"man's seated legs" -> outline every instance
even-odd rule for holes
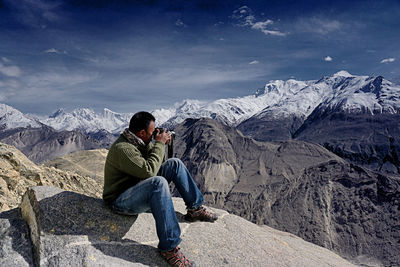
[[[186,167],[180,159],[176,158],[171,158],[166,161],[162,164],[158,174],[163,177],[169,182],[173,182],[178,191],[182,197],[188,209],[194,209],[199,207],[203,204],[204,200],[202,195],[189,172]]]
[[[163,177],[159,176],[155,176],[142,181],[122,193],[113,203],[113,209],[118,213],[131,214],[136,214],[151,211],[155,220],[157,233],[159,240],[158,248],[162,251],[169,251],[177,247],[181,241],[180,236],[181,232],[173,205],[167,180]]]
[[[184,164],[180,159],[176,158],[171,158],[162,164],[160,169],[158,175],[165,177],[168,182],[174,182],[175,186],[182,197],[188,209],[188,214],[184,217],[188,220],[193,221],[199,220],[212,222],[217,219],[217,215],[207,211],[201,206],[204,202],[203,196],[194,181],[190,173]]]

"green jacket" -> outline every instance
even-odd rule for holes
[[[103,198],[106,204],[110,204],[122,193],[129,188],[135,185],[140,181],[156,175],[163,161],[165,152],[165,144],[157,140],[153,146],[151,143],[146,146],[142,146],[136,145],[130,142],[122,135],[120,135],[110,148],[105,163]]]

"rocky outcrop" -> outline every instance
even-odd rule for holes
[[[354,114],[341,111],[323,109],[318,107],[307,119],[301,127],[296,132],[292,137],[298,140],[319,143],[331,151],[350,162],[378,171],[389,174],[400,175],[400,114],[377,114],[373,115],[365,113]]]
[[[305,116],[301,116],[296,114],[292,114],[281,118],[277,118],[269,113],[267,113],[262,116],[254,116],[246,120],[237,126],[237,130],[238,129],[247,136],[251,137],[259,141],[283,141],[292,140],[294,134],[301,126],[305,120]]]
[[[73,192],[46,186],[30,188],[25,194],[20,207],[22,216],[27,221],[33,248],[31,254],[25,246],[29,243],[16,244],[20,240],[12,240],[0,248],[1,253],[8,247],[9,251],[0,261],[3,266],[31,266],[33,261],[38,266],[166,266],[165,261],[159,256],[156,248],[158,241],[155,230],[154,220],[151,214],[141,214],[137,216],[125,216],[114,214],[104,207],[102,200]],[[239,217],[217,209],[213,209],[220,217],[215,223],[198,222],[190,223],[184,221],[185,206],[182,199],[174,198],[174,204],[182,231],[182,242],[180,246],[186,255],[196,262],[197,266],[355,266],[328,250],[307,242],[291,234],[275,230],[266,226],[262,227],[256,225]],[[10,240],[10,230],[5,236]],[[14,259],[20,259],[17,265]]]
[[[299,140],[316,143],[320,144],[332,152],[352,163],[366,167],[372,170],[390,174],[400,175],[400,114],[372,114],[367,112],[361,113],[349,113],[339,110],[318,106],[307,118],[303,118],[292,115],[281,118],[277,118],[267,113],[262,116],[254,116],[239,125],[238,129],[242,131],[245,135],[253,138],[259,141],[276,141]]]
[[[33,247],[30,237],[29,233],[29,229],[27,223],[21,218],[20,213],[18,209],[12,209],[4,212],[0,212],[0,266],[9,267],[29,267],[34,266]]]
[[[177,134],[176,153],[188,166],[199,185],[209,205],[222,208],[259,224],[263,224],[298,235],[306,240],[333,250],[345,257],[354,260],[361,260],[363,264],[374,264],[378,261],[387,266],[400,264],[400,257],[396,251],[400,251],[400,229],[398,219],[400,215],[400,178],[393,176],[379,174],[349,163],[320,146],[300,141],[274,142],[258,142],[244,136],[235,129],[208,119],[188,120],[175,129]]]
[[[22,196],[28,187],[39,185],[50,185],[65,189],[84,193],[93,196],[101,196],[103,185],[103,183],[90,177],[77,174],[73,172],[60,170],[53,167],[38,166],[28,159],[27,157],[14,147],[6,144],[0,143],[0,211],[8,210],[17,207],[21,201]]]

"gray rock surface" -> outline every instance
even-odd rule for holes
[[[114,214],[104,207],[102,200],[52,187],[42,186],[30,188],[24,196],[21,206],[22,215],[28,222],[34,246],[36,264],[43,266],[166,266],[165,262],[158,254],[156,247],[158,242],[155,230],[154,221],[151,214],[141,214],[137,216],[124,216]],[[182,231],[182,240],[181,247],[183,252],[200,266],[350,266],[354,266],[332,252],[305,241],[291,234],[275,230],[266,226],[260,227],[244,219],[221,210],[213,209],[220,217],[215,223],[198,222],[194,223],[186,223],[182,217],[185,212],[184,202],[180,199],[174,197],[174,203]],[[3,264],[8,264],[8,257]]]
[[[372,114],[367,112],[361,113],[348,113],[338,110],[323,108],[318,106],[307,118],[300,118],[293,115],[283,118],[276,118],[267,112],[262,116],[256,116],[250,118],[238,125],[238,129],[248,136],[260,141],[275,141],[300,140],[309,142],[318,143],[337,155],[352,163],[364,166],[372,170],[390,174],[400,175],[400,114]]]
[[[294,114],[287,116],[283,118],[277,118],[270,113],[266,112],[265,114],[254,116],[240,123],[237,127],[242,133],[257,140],[262,141],[285,141],[293,139],[293,136],[296,132],[302,125],[306,118],[303,116],[298,116]]]
[[[381,172],[400,176],[400,114],[376,114],[372,115],[367,113],[351,114],[339,111],[316,108],[316,109],[292,137],[298,140],[319,143],[331,151],[350,162]]]
[[[176,155],[186,163],[202,191],[209,205],[221,208],[259,224],[263,224],[292,233],[306,240],[325,247],[337,252],[344,257],[369,266],[375,266],[377,262],[383,265],[395,266],[400,264],[400,222],[400,180],[397,176],[382,175],[349,163],[320,146],[300,141],[274,142],[258,142],[244,136],[235,129],[209,119],[188,120],[175,129],[178,137],[176,144]]]
[[[32,243],[30,239],[28,225],[21,217],[18,209],[14,209],[0,213],[0,266],[8,267],[12,267],[33,266],[34,262],[33,263]]]

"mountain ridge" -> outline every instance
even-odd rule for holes
[[[168,108],[156,109],[152,111],[156,118],[158,124],[173,128],[187,118],[195,118],[206,117],[216,119],[224,124],[237,126],[244,121],[252,117],[259,117],[265,114],[279,118],[291,116],[300,117],[305,120],[317,106],[321,104],[332,107],[341,108],[348,112],[390,113],[397,115],[400,111],[400,86],[394,84],[380,76],[360,76],[352,75],[346,71],[340,71],[330,76],[325,76],[318,80],[298,81],[293,79],[285,80],[272,80],[261,89],[256,90],[254,94],[242,97],[220,99],[209,102],[187,99]],[[105,108],[102,113],[96,113],[93,109],[83,108],[78,108],[69,113],[61,108],[48,117],[37,117],[32,121],[39,121],[57,130],[74,130],[78,129],[88,133],[104,130],[114,134],[121,132],[127,126],[132,113],[118,113]],[[0,111],[0,125],[2,116]]]

